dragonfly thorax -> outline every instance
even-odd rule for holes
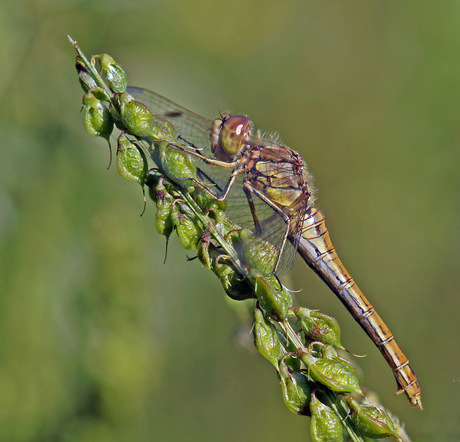
[[[306,167],[301,156],[296,152],[286,146],[282,146],[275,143],[270,143],[265,140],[263,145],[253,144],[249,159],[245,164],[244,168],[246,176],[245,180],[254,189],[266,197],[288,216],[298,216],[299,212],[302,216],[311,202],[309,200],[312,192],[309,183],[309,177],[307,173]]]
[[[249,140],[251,128],[251,122],[247,117],[239,115],[235,116],[229,116],[228,114],[224,114],[221,119],[215,119],[212,125],[211,135],[212,151],[215,157],[221,161],[230,162],[234,160],[236,156],[240,153]]]

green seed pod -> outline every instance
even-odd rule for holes
[[[158,147],[161,164],[164,174],[172,180],[177,180],[181,187],[185,187],[190,194],[195,189],[193,181],[186,179],[189,178],[196,178],[196,166],[190,157],[190,156],[183,152],[169,146],[169,143],[165,142],[161,142],[156,145]]]
[[[146,138],[152,141],[160,141],[165,140],[170,142],[174,142],[174,134],[175,130],[172,124],[165,120],[155,117],[150,111],[148,107],[144,104],[135,100],[130,94],[124,92],[115,95],[116,106],[121,116],[121,121],[122,129],[126,129],[130,133],[136,136]]]
[[[148,187],[149,191],[149,197],[156,203],[157,199],[156,198],[156,188],[160,185],[162,186],[165,193],[167,193],[166,189],[163,183],[164,178],[160,175],[157,173],[150,171],[146,178],[146,186]]]
[[[134,144],[126,137],[124,133],[121,133],[117,140],[117,154],[116,152],[117,170],[121,176],[131,181],[137,182],[141,187],[144,199],[144,212],[146,205],[145,191],[144,189],[148,168],[148,163],[145,154],[141,148]]]
[[[273,275],[273,273],[279,253],[275,246],[269,242],[255,235],[247,229],[241,229],[239,232],[240,241],[238,242],[237,247],[241,255],[245,265],[249,267],[251,272],[267,276]]]
[[[182,245],[185,249],[192,250],[197,250],[199,240],[202,235],[203,231],[198,228],[196,224],[189,218],[180,212],[176,204],[176,207],[172,209],[171,216],[172,221],[176,228],[177,235],[178,235]]]
[[[298,373],[301,369],[301,361],[298,355],[298,350],[294,344],[286,338],[286,336],[284,333],[277,330],[278,337],[283,348],[285,353],[281,361],[286,364],[292,373]]]
[[[221,251],[216,248],[210,246],[209,252],[212,262],[212,270],[218,278],[222,278],[231,274],[236,273],[234,268],[224,256]]]
[[[88,71],[83,61],[80,56],[76,56],[76,69],[78,73],[80,84],[85,93],[89,92],[92,88],[96,87],[96,83],[94,79]]]
[[[334,359],[338,358],[338,354],[336,350],[333,346],[324,344],[317,341],[317,342],[312,343],[311,346],[315,347],[316,352],[317,350],[318,356],[316,357],[319,357],[327,359]]]
[[[263,312],[258,308],[254,308],[254,321],[253,326],[254,344],[258,351],[277,368],[278,368],[280,362],[286,352],[279,339],[277,331],[274,325],[264,317]]]
[[[114,95],[114,100],[118,110],[120,110],[120,114],[125,106],[129,103],[135,100],[133,96],[126,92],[121,92],[123,93],[118,93]]]
[[[356,378],[359,379],[359,377],[360,377],[356,366],[349,360],[343,357],[339,356],[338,355],[336,359],[346,366],[351,373],[353,373]]]
[[[199,241],[197,253],[197,257],[206,269],[212,269],[212,259],[209,250],[211,246],[211,232],[209,228],[206,228],[203,233]]]
[[[221,232],[223,236],[227,236],[225,235],[231,230],[235,228],[235,226],[228,219],[226,214],[225,213],[224,208],[223,210],[217,209],[213,209],[208,212],[208,213],[210,217],[212,217],[217,225],[216,228],[220,229],[224,229]]]
[[[344,396],[345,399],[351,411],[351,419],[361,434],[362,436],[370,438],[383,438],[392,436],[399,440],[399,436],[395,428],[391,417],[381,409],[371,404],[360,404],[353,398],[349,396]]]
[[[102,102],[106,102],[109,103],[111,98],[109,97],[104,89],[96,86],[96,87],[91,88],[89,92],[97,99]]]
[[[319,401],[314,392],[311,396],[310,408],[311,416],[310,430],[311,436],[313,442],[323,442],[327,441],[334,442],[340,442],[344,441],[342,425],[340,420],[333,410]]]
[[[161,235],[163,235],[167,238],[169,238],[172,232],[174,225],[171,216],[174,199],[173,196],[168,193],[163,183],[163,179],[161,179],[157,185],[154,190],[154,198],[156,202],[157,208],[155,219],[155,225],[157,232]]]
[[[354,373],[349,369],[347,365],[336,359],[329,359],[315,358],[306,352],[302,352],[300,355],[302,362],[307,366],[309,376],[314,380],[324,385],[333,391],[340,392],[354,392],[362,395],[358,379]]]
[[[217,275],[221,274],[222,276],[219,277],[225,291],[228,296],[232,299],[237,301],[241,301],[249,299],[254,299],[255,295],[253,290],[251,286],[247,283],[246,279],[241,277],[232,267],[226,264],[222,264],[214,264],[213,270]]]
[[[292,310],[298,319],[299,320],[299,324],[306,336],[313,341],[317,341],[343,349],[340,341],[341,333],[340,327],[337,321],[332,317],[314,310],[310,310],[304,307],[298,307]]]
[[[340,356],[338,354],[334,347],[329,345],[322,345],[321,348],[321,357],[325,359],[335,359],[339,361],[345,365],[349,370],[352,373],[357,377],[355,378],[359,378],[358,373],[356,367],[352,362],[347,359]]]
[[[215,227],[216,231],[220,233],[220,235],[226,239],[226,241],[234,247],[238,247],[240,239],[239,238],[239,231],[233,222],[229,219],[224,211],[220,210],[211,210],[208,214],[211,219],[212,217],[215,221]]]
[[[281,361],[279,368],[279,373],[284,401],[288,409],[294,413],[304,415],[310,416],[310,408],[309,408],[314,385],[306,376],[301,373],[291,371],[288,366],[284,361]]]
[[[140,137],[148,137],[152,135],[154,128],[153,116],[145,105],[132,99],[130,101],[130,95],[126,93],[124,93],[117,95],[121,104],[120,109],[122,123],[131,134]]]
[[[229,264],[227,259],[222,255],[222,251],[216,248],[211,244],[208,250],[212,262],[211,269],[214,273],[219,278],[226,293],[232,300],[240,301],[250,299],[254,299],[255,295],[252,287],[248,284],[247,280],[238,274],[232,264]]]
[[[255,290],[256,296],[261,306],[267,314],[268,316],[276,321],[282,321],[288,318],[289,309],[292,304],[292,299],[290,295],[284,287],[279,287],[279,284],[275,277],[271,277],[258,277],[254,278],[255,284]]]
[[[145,154],[141,148],[131,142],[124,133],[121,133],[117,140],[117,152],[116,156],[117,160],[117,168],[120,175],[128,180],[136,182],[141,185],[142,189],[144,187],[148,169],[148,163]]]
[[[102,72],[105,76],[106,81],[110,87],[113,92],[125,92],[127,86],[127,82],[126,75],[123,69],[120,64],[116,63],[114,59],[110,55],[106,54],[102,54],[93,57],[93,59],[99,59],[100,64]]]
[[[85,94],[83,99],[84,111],[84,122],[86,130],[90,135],[105,138],[108,142],[113,129],[113,119],[109,109],[92,93],[90,92]]]

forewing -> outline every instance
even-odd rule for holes
[[[191,153],[197,153],[202,156],[212,158],[211,147],[211,121],[183,107],[156,93],[143,88],[133,87],[128,87],[126,91],[136,99],[147,106],[153,114],[169,121],[176,128],[176,145]],[[231,170],[208,164],[198,156],[194,155],[192,157],[197,166],[197,177],[216,197],[220,196],[231,175]]]
[[[207,156],[211,146],[210,135],[212,122],[158,94],[143,88],[133,87],[128,87],[127,92],[133,96],[138,101],[146,105],[154,115],[165,119],[172,123],[176,129],[176,135],[179,136],[176,143],[187,148],[195,147],[197,149],[205,151],[204,155]]]

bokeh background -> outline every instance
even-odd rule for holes
[[[109,52],[126,69],[130,84],[150,88],[209,118],[225,110],[249,114],[258,128],[279,132],[285,143],[301,152],[315,178],[318,200],[342,260],[393,331],[420,378],[425,411],[410,408],[405,397],[395,397],[394,377],[379,353],[335,297],[302,262],[298,262],[287,283],[299,292],[298,303],[331,314],[341,322],[344,346],[368,357],[356,360],[365,374],[362,382],[379,393],[382,402],[406,424],[406,431],[417,441],[460,440],[459,264],[460,228],[460,2],[378,1],[236,0],[229,2],[205,0],[89,0],[7,0],[0,3],[0,263],[0,441],[214,441],[309,440],[309,420],[290,413],[283,404],[276,374],[270,364],[250,349],[247,316],[226,301],[218,280],[195,261],[187,262],[186,253],[173,236],[164,267],[165,241],[155,233],[153,203],[141,218],[143,203],[139,187],[120,178],[114,166],[107,170],[109,152],[104,141],[86,135],[80,108],[82,94],[74,68],[74,52],[65,34],[75,38],[87,55]]]

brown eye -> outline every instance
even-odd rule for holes
[[[219,139],[219,143],[222,150],[228,155],[232,157],[236,155],[244,146],[248,141],[250,134],[250,128],[251,124],[249,119],[244,116],[233,116],[224,120],[220,130]]]

